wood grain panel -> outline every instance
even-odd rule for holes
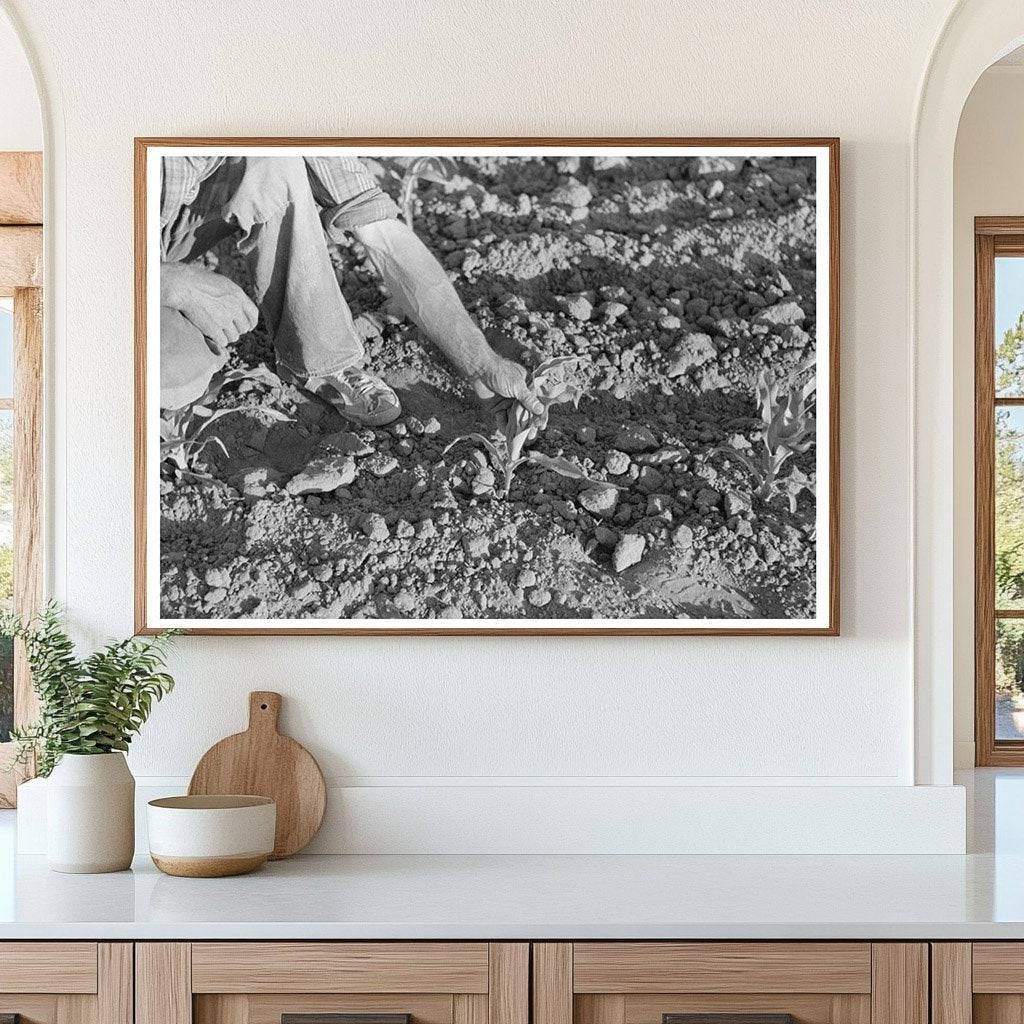
[[[36,288],[19,288],[14,291],[14,401],[17,411],[14,421],[14,469],[13,492],[14,518],[14,608],[24,620],[38,611],[42,600],[43,557],[42,552],[42,398],[43,346],[42,291]],[[22,642],[15,644],[14,669],[14,721],[22,727],[34,721],[39,711]],[[35,773],[31,757],[24,763],[16,763],[16,747],[12,744],[0,744],[0,807],[14,807],[17,786]]]
[[[132,943],[100,943],[97,950],[98,977],[97,982],[97,1007],[96,1014],[99,1024],[134,1024],[134,949]]]
[[[242,994],[224,994],[220,995],[204,995],[193,997],[193,1024],[249,1024],[252,997]],[[281,1013],[290,1011],[291,1004],[284,1010],[278,1009],[272,1024],[280,1024]]]
[[[572,1024],[573,1006],[573,949],[571,943],[535,943],[532,948],[533,964],[533,1024]]]
[[[871,1018],[872,1024],[929,1024],[929,977],[928,946],[922,943],[874,943],[872,947],[872,1003]]]
[[[14,513],[14,607],[23,620],[33,616],[41,609],[43,570],[42,537],[42,499],[43,342],[42,291],[37,288],[18,288],[14,300],[14,401],[16,409],[14,432],[14,472],[13,491]],[[31,684],[31,676],[23,645],[20,641],[16,646],[14,672],[15,698],[15,723],[23,726],[35,720],[38,714],[38,700]]]
[[[869,995],[839,994],[832,997],[832,1024],[871,1024],[871,1015],[872,1001]]]
[[[574,1012],[575,1024],[625,1024],[625,996],[616,994],[580,994],[574,996]]]
[[[452,1016],[453,1024],[488,1024],[488,997],[484,994],[469,994],[459,993],[452,996]]]
[[[453,1024],[453,997],[449,994],[275,994],[233,995],[202,995],[196,997],[196,1024],[254,1024],[279,1024],[283,1013],[313,1014],[340,1013],[410,1013],[415,1024]],[[205,1008],[236,1000],[245,1003],[245,1017],[241,1020],[236,1013],[228,1020],[224,1013],[210,1015]],[[461,997],[461,998],[483,1000],[486,1013],[486,995]],[[485,1018],[477,1024],[488,1024]]]
[[[191,966],[190,943],[165,943],[143,942],[135,945],[135,1024],[192,1024]]]
[[[97,1024],[97,998],[93,995],[73,995],[63,994],[58,996],[56,1004],[57,1012],[57,1024]]]
[[[978,235],[975,244],[975,630],[975,736],[977,765],[992,765],[995,752],[995,656],[994,505],[994,251],[992,235]]]
[[[972,1024],[972,956],[970,943],[932,943],[931,947],[930,980],[931,1024]]]
[[[57,1004],[62,997],[52,994],[8,994],[0,993],[0,1015],[20,1015],[22,1024],[56,1024],[58,1015]]]
[[[625,996],[624,1024],[661,1024],[663,1013],[789,1013],[801,1024],[832,1024],[834,996],[827,994],[751,994],[703,993],[697,994],[662,993]],[[869,1006],[869,998],[865,996],[849,996],[844,998],[861,1000]]]
[[[1024,219],[1018,216],[980,216],[975,218],[975,234],[995,235],[1020,235],[1022,231],[1022,226]]]
[[[0,993],[50,993],[95,994],[97,990],[97,943],[91,942],[3,942],[0,960]]]
[[[43,221],[43,168],[42,153],[27,151],[0,151],[0,225],[40,225]]]
[[[236,992],[340,992],[480,992],[488,992],[488,951],[486,943],[224,943],[194,943],[192,949],[192,986],[195,993]]]
[[[1024,998],[1018,995],[1000,994],[978,994],[973,997],[972,1012],[973,1024],[1024,1024]]]
[[[1016,942],[986,942],[973,944],[972,967],[972,988],[975,993],[1024,993],[1024,943]]]
[[[11,296],[16,288],[40,288],[43,282],[43,228],[36,226],[0,226],[0,296]]]
[[[530,980],[529,943],[489,943],[488,1018],[490,1024],[529,1024],[530,1007],[529,1002]]]
[[[868,943],[576,943],[574,949],[574,991],[581,993],[615,992],[630,993],[663,992],[792,992],[867,993],[871,991],[871,955]]]

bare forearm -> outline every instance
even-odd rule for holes
[[[463,305],[440,263],[410,228],[401,221],[389,219],[354,228],[354,234],[367,250],[376,269],[405,313],[466,378],[478,377],[495,358],[495,354]]]

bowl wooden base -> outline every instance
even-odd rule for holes
[[[210,878],[240,875],[259,869],[269,859],[266,853],[257,854],[216,857],[173,857],[152,855],[153,863],[164,873],[174,876],[196,878]]]

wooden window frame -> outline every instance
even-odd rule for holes
[[[43,361],[42,309],[42,153],[6,152],[0,154],[0,297],[14,297],[14,401],[0,404],[1,408],[16,409],[14,432],[14,608],[24,618],[38,611],[42,598],[42,383]],[[19,644],[14,653],[14,725],[25,725],[36,717],[37,706],[24,653]],[[0,807],[15,807],[17,786],[32,774],[32,765],[13,767],[14,744],[0,742]]]

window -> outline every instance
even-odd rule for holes
[[[42,589],[41,532],[42,291],[42,161],[40,153],[0,152],[0,604],[27,618],[39,609]],[[17,784],[29,771],[11,768],[14,751],[9,741],[11,727],[34,719],[35,706],[23,650],[0,637],[0,808],[15,803]]]
[[[976,222],[975,479],[976,545],[975,644],[976,666],[976,762],[980,765],[1024,765],[1024,218],[977,218]]]
[[[0,608],[13,608],[14,502],[14,312],[12,299],[0,299]],[[8,742],[14,722],[14,655],[13,644],[8,638],[0,637],[0,743]]]

